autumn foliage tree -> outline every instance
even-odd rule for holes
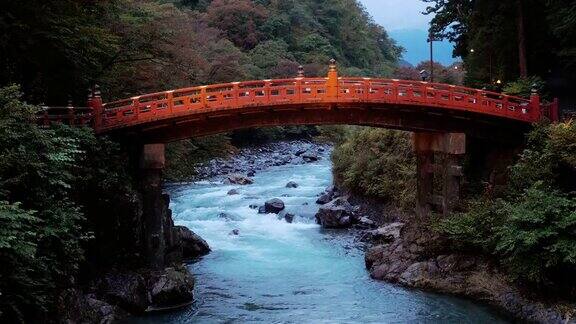
[[[213,0],[207,10],[207,18],[211,26],[213,26],[225,31],[229,39],[237,46],[243,49],[250,49],[256,46],[264,36],[260,29],[268,15],[266,8],[250,0]]]

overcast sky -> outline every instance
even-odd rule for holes
[[[421,13],[425,11],[428,4],[420,0],[359,0],[366,8],[370,15],[374,18],[375,22],[385,27],[391,37],[395,39],[405,50],[403,59],[414,65],[422,61],[429,59],[429,48],[427,43],[429,23],[432,17]],[[453,45],[447,41],[435,42],[435,59],[445,65],[453,63],[456,60],[452,57]]]
[[[391,31],[401,29],[428,29],[428,24],[430,20],[430,16],[426,16],[421,14],[428,5],[420,0],[359,0],[367,9],[369,13],[373,16],[375,21],[386,28],[386,30]]]

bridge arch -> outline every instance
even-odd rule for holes
[[[557,118],[557,104],[542,104],[538,95],[534,94],[530,100],[482,90],[444,84],[388,79],[339,77],[334,61],[330,66],[327,78],[306,78],[301,76],[289,79],[237,82],[180,89],[144,95],[103,104],[99,94],[92,95],[88,103],[91,108],[90,121],[97,133],[114,135],[131,134],[149,143],[169,142],[191,137],[208,135],[242,128],[291,125],[349,124],[384,127],[412,131],[447,132],[464,132],[482,136],[492,136],[504,140],[524,132],[530,124],[539,121],[544,115],[552,119]]]

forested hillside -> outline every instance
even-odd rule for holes
[[[0,75],[0,84],[20,83],[27,98],[36,103],[64,104],[71,95],[79,104],[84,102],[86,88],[96,83],[101,85],[106,99],[121,98],[140,93],[201,84],[262,78],[293,77],[301,63],[309,76],[324,73],[331,58],[336,58],[345,74],[384,75],[390,74],[401,50],[389,39],[384,29],[374,23],[356,0],[258,0],[171,1],[151,0],[126,1],[114,0],[89,2],[77,0],[53,1],[28,0],[8,2],[0,16],[0,31],[4,36],[0,41],[0,66],[7,72]]]

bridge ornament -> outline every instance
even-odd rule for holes
[[[300,66],[297,78],[236,82],[186,88],[143,95],[103,104],[99,88],[95,88],[88,98],[88,107],[45,107],[39,117],[39,122],[46,125],[55,122],[62,122],[74,125],[88,125],[94,128],[97,133],[101,134],[188,116],[210,112],[227,112],[258,108],[280,108],[284,106],[316,106],[320,105],[333,106],[345,105],[350,107],[356,104],[388,106],[393,110],[405,106],[427,108],[444,111],[457,112],[466,112],[518,121],[524,123],[534,123],[545,117],[553,121],[558,121],[558,102],[542,103],[538,94],[534,92],[529,100],[488,91],[446,84],[390,79],[351,77],[339,77],[336,62],[331,60],[327,77],[304,77],[304,69]]]

